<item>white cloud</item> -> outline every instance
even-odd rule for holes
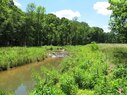
[[[75,17],[80,17],[81,15],[78,11],[66,10],[59,10],[61,11],[51,12],[60,18],[64,17],[70,19],[71,20]]]
[[[95,10],[96,10],[98,14],[101,14],[106,16],[107,15],[111,15],[112,11],[107,9],[110,5],[108,2],[96,2],[93,7],[94,9]]]
[[[106,32],[110,32],[111,30],[110,31],[109,26],[105,26],[107,25],[103,26],[102,27],[105,33]]]
[[[15,5],[19,7],[21,7],[21,5],[17,0],[13,0]]]

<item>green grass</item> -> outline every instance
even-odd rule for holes
[[[109,64],[120,65],[127,65],[127,44],[99,44],[100,50],[104,53],[106,57],[111,63]]]
[[[46,54],[49,48],[50,50],[51,46],[44,46],[42,47],[10,47],[0,48],[0,70],[6,70],[6,69],[18,66],[25,64],[26,64],[39,61],[43,60],[46,56]]]
[[[78,90],[78,91],[77,95],[94,95],[94,91],[88,90]]]
[[[56,70],[52,69],[50,73],[50,71],[48,71],[45,77],[45,79],[42,79],[38,80],[38,83],[33,92],[34,94],[32,95],[38,95],[40,92],[44,94],[48,95],[50,94],[46,94],[48,90],[52,95],[80,95],[78,94],[82,93],[82,95],[95,95],[95,90],[94,90],[97,83],[98,85],[99,78],[105,76],[107,73],[107,63],[106,65],[105,60],[103,57],[103,53],[98,50],[98,46],[95,44],[90,44],[92,45],[82,46],[67,46],[63,47],[70,53],[70,56],[64,59],[60,64],[61,69],[60,70]],[[53,89],[53,88],[58,88],[54,90]],[[44,72],[46,71],[42,71],[42,73]],[[50,90],[52,91],[49,91]]]
[[[123,95],[127,95],[127,85],[126,87],[127,82],[126,77],[127,79],[127,64],[126,66],[127,61],[126,57],[127,51],[127,45],[120,44],[100,44],[98,45],[94,43],[91,44],[83,46],[64,46],[65,49],[69,52],[69,56],[65,58],[64,59],[60,64],[59,69],[57,69],[51,68],[50,70],[46,68],[42,68],[42,74],[35,74],[34,79],[36,80],[37,84],[34,89],[30,93],[30,95]],[[40,51],[45,50],[44,48],[42,49],[41,47]],[[33,49],[35,54],[35,48],[31,48],[31,49]],[[38,54],[33,58],[37,58]],[[119,90],[122,90],[120,94]],[[48,48],[50,47],[46,47],[46,50]],[[43,79],[40,77],[43,76]],[[54,47],[52,48],[56,48],[58,47]],[[38,51],[39,49],[36,48]],[[30,54],[33,55],[33,53]]]
[[[0,91],[0,95],[13,95],[15,94],[7,93]]]
[[[98,45],[94,43],[84,46],[65,46],[66,50],[69,51],[70,55],[70,56],[64,59],[60,64],[61,69],[60,70],[56,70],[52,69],[51,72],[49,69],[48,72],[44,74],[46,74],[45,79],[37,79],[38,83],[33,92],[32,93],[31,91],[32,95],[38,95],[39,93],[48,95],[52,94],[53,95],[118,95],[120,94],[119,90],[122,89],[121,94],[122,95],[126,95],[127,93],[127,85],[126,87],[127,82],[126,77],[127,79],[127,71],[126,67],[122,63],[125,62],[123,54],[126,55],[127,47],[126,45],[122,45],[100,44]],[[119,55],[119,53],[118,54],[115,52],[119,52],[119,50],[121,54],[121,50],[122,51],[122,55]],[[118,60],[121,59],[121,64]],[[42,75],[43,73],[45,71],[42,71]],[[46,94],[49,92],[51,94]],[[115,56],[116,54],[117,54],[117,56]]]

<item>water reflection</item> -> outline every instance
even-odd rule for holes
[[[16,89],[15,94],[18,95],[27,95],[28,94],[27,89],[28,88],[24,85],[22,84]]]

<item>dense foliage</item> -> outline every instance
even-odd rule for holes
[[[66,46],[65,48],[70,51],[71,55],[68,57],[64,59],[60,65],[61,69],[60,70],[56,70],[52,68],[51,70],[47,70],[43,68],[42,69],[42,73],[40,76],[36,75],[37,84],[34,90],[29,94],[32,95],[39,95],[40,93],[43,95],[126,95],[127,93],[127,87],[126,85],[127,81],[126,79],[127,75],[127,70],[125,65],[121,63],[121,66],[114,56],[115,55],[116,55],[117,50],[118,49],[119,52],[119,47],[118,46],[117,49],[115,49],[116,47],[111,47],[104,45],[103,46],[99,45],[99,46],[94,43],[86,46]],[[42,80],[41,75],[45,75],[45,79],[44,77]],[[120,47],[120,48],[124,48],[125,47]],[[123,53],[127,53],[126,51]],[[116,58],[119,59],[121,58]],[[112,50],[113,48],[113,52]]]
[[[121,95],[126,95],[127,93],[127,85],[126,87],[127,82],[126,77],[127,79],[127,64],[126,66],[127,60],[126,58],[127,54],[127,46],[123,44],[117,45],[119,44],[101,44],[97,45],[96,43],[94,43],[84,46],[64,46],[64,47],[68,52],[69,50],[69,56],[64,59],[64,60],[59,63],[58,69],[53,67],[49,68],[43,67],[42,66],[41,73],[38,74],[36,71],[34,74],[34,78],[36,82],[35,88],[28,94],[33,95]],[[23,62],[23,63],[27,61],[28,62],[36,61],[43,56],[45,50],[47,50],[51,49],[51,46],[45,46],[47,47],[35,48],[6,48],[0,49],[5,52],[6,57],[2,57],[2,58],[5,63],[13,62],[11,63]],[[8,93],[0,92],[0,95],[9,95]],[[52,47],[53,49],[57,49],[57,47]],[[10,64],[13,65],[18,65],[16,64]],[[17,56],[17,55],[21,55],[22,56]],[[34,50],[34,55],[33,53]],[[8,57],[6,56],[9,55]],[[27,59],[26,61],[24,60]]]
[[[45,14],[45,8],[41,6],[37,6],[33,3],[28,4],[27,9],[26,7],[26,12],[24,12],[20,9],[15,6],[13,2],[13,0],[0,0],[0,42],[0,46],[32,46],[51,45],[70,45],[85,44],[89,43],[93,41],[101,43],[106,42],[112,42],[110,35],[110,33],[104,33],[103,29],[102,29],[98,27],[91,27],[85,22],[79,22],[74,18],[73,20],[69,20],[65,18],[59,18],[53,14]]]
[[[127,0],[109,0],[110,5],[109,9],[112,10],[112,13],[110,21],[110,25],[112,32],[113,33],[115,37],[114,38],[116,42],[118,42],[127,43],[127,6],[126,8],[127,4]]]

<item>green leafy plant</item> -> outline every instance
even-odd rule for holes
[[[77,70],[76,68],[74,72],[74,76],[76,83],[77,83],[79,88],[82,89],[93,89],[95,84],[93,77],[94,76],[89,73],[84,71],[84,70],[77,68]]]
[[[99,49],[98,44],[97,46],[96,42],[92,42],[90,45],[92,51],[95,51]]]
[[[78,91],[77,84],[76,86],[75,81],[73,77],[69,75],[66,74],[62,76],[60,84],[62,91],[67,95],[76,95],[77,93],[77,89]]]
[[[113,78],[127,78],[127,68],[121,67],[117,67],[119,68],[115,68],[113,72]]]

